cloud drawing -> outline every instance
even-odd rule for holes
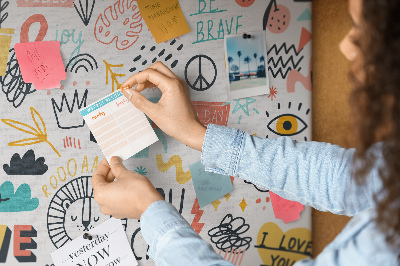
[[[14,185],[9,181],[5,181],[0,187],[0,212],[14,212],[31,211],[37,208],[39,204],[39,198],[31,198],[31,190],[28,184],[25,183],[20,185],[14,193]]]
[[[40,157],[35,160],[35,154],[33,150],[29,150],[23,155],[22,160],[18,153],[16,153],[11,157],[10,165],[4,163],[3,167],[4,171],[9,175],[42,175],[48,170],[48,166],[45,163],[45,159],[42,157]]]

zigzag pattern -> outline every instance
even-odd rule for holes
[[[286,79],[287,76],[292,69],[291,67],[287,68],[285,72],[282,71],[282,68],[278,68],[278,69],[275,73],[274,70],[270,67],[268,67],[268,69],[272,76],[275,78],[280,74],[283,79]],[[297,70],[299,71],[302,69],[300,68]]]
[[[293,70],[294,68],[295,70],[300,63],[304,57],[305,56],[301,56],[299,60],[298,60],[296,64],[293,57],[294,56],[290,56],[285,63],[283,60],[283,58],[281,55],[276,62],[272,56],[268,61],[268,66],[271,62],[273,65],[275,69],[279,64],[281,64],[283,68],[287,68],[285,67],[290,63],[292,63]]]
[[[274,50],[276,55],[277,55],[282,51],[280,50],[284,49],[285,54],[289,54],[289,53],[292,49],[293,51],[296,55],[296,56],[300,54],[300,52],[304,49],[301,49],[298,53],[294,44],[293,44],[287,48],[287,45],[285,41],[278,49],[276,44],[275,44],[268,50],[267,55],[268,55]]]
[[[186,172],[184,172],[182,165],[182,161],[179,155],[173,155],[165,164],[164,162],[161,154],[157,154],[156,157],[157,166],[159,171],[164,172],[171,168],[173,166],[175,166],[176,170],[176,181],[180,184],[184,184],[188,182],[192,177],[191,176],[190,169]]]
[[[302,55],[295,63],[294,55],[291,55],[285,62],[282,56],[279,56],[277,60],[273,57],[274,55],[278,56],[281,52],[287,55],[290,53],[295,54],[295,56],[298,56],[302,50],[302,48],[298,53],[294,44],[288,47],[286,43],[284,43],[279,47],[275,44],[268,50],[267,55],[272,54],[268,60],[268,69],[271,74],[274,78],[278,77],[279,75],[284,79],[286,79],[288,74],[292,70],[296,70],[296,69],[304,58]],[[299,67],[298,71],[302,70]],[[276,52],[274,53],[271,52]]]
[[[204,211],[202,210],[200,210],[200,208],[197,197],[196,196],[191,212],[191,214],[195,214],[195,216],[193,219],[191,226],[198,234],[200,233],[204,225],[204,223],[199,223],[200,220]]]

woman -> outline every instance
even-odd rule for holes
[[[163,64],[157,63],[145,70],[130,77],[122,86],[136,86],[136,90],[124,89],[123,93],[134,105],[145,113],[166,133],[192,148],[202,151],[202,162],[208,170],[245,179],[259,186],[265,187],[287,199],[297,201],[320,210],[352,216],[356,215],[330,245],[314,260],[300,260],[296,265],[399,265],[400,237],[400,165],[400,122],[396,116],[400,111],[400,76],[395,73],[400,73],[400,25],[398,18],[400,11],[400,0],[350,0],[349,10],[355,25],[340,45],[341,51],[353,65],[351,76],[354,87],[351,102],[355,119],[354,130],[358,141],[356,149],[347,150],[327,143],[307,142],[294,142],[290,138],[262,139],[238,130],[215,125],[203,126],[198,119],[191,103],[186,85]],[[165,201],[147,178],[126,169],[118,158],[113,157],[109,165],[104,159],[92,177],[96,201],[100,204],[102,212],[118,218],[140,218],[142,234],[150,247],[149,254],[159,265],[232,265],[214,252],[211,246],[200,238],[174,207]],[[159,87],[163,95],[157,104],[152,103],[139,93],[144,89],[153,86]],[[115,176],[119,181],[112,182]]]

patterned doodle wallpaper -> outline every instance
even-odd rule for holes
[[[213,123],[237,128],[261,137],[272,138],[285,135],[299,141],[311,140],[311,81],[312,77],[311,42],[311,1],[301,0],[183,0],[179,1],[192,32],[157,45],[142,18],[136,0],[0,0],[0,99],[1,161],[4,171],[0,177],[0,265],[52,265],[51,252],[109,218],[101,213],[93,198],[91,175],[104,156],[78,110],[118,89],[124,80],[132,74],[144,69],[156,61],[162,61],[187,83],[194,106],[202,123]],[[143,150],[124,163],[128,168],[148,177],[163,196],[178,209],[200,236],[211,244],[217,253],[236,265],[288,265],[311,254],[311,209],[306,206],[300,214],[288,216],[292,208],[299,209],[298,203],[287,201],[267,190],[240,179],[230,177],[235,190],[200,210],[188,166],[200,159],[200,154],[166,135],[153,124],[154,129],[160,141]],[[267,58],[251,55],[248,64],[268,68],[270,94],[261,96],[228,101],[223,39],[227,34],[266,30]],[[58,88],[50,90],[36,90],[32,84],[24,83],[14,49],[15,43],[42,41],[59,41],[67,77]],[[146,254],[147,246],[141,233],[138,221],[124,219],[123,223],[129,243],[140,265],[155,265]],[[159,99],[160,91],[156,88],[149,88],[144,93],[153,103]],[[243,57],[232,58],[231,66],[242,64]],[[277,126],[278,122],[290,124],[290,128]]]

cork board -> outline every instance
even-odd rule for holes
[[[347,78],[347,74],[349,70],[350,64],[341,53],[339,49],[339,44],[351,27],[351,19],[348,13],[348,0],[331,1],[327,0],[313,1],[313,64],[314,68],[313,79],[313,94],[312,98],[313,108],[313,128],[312,133],[314,141],[328,142],[339,145],[346,148],[352,148],[352,141],[346,137],[349,133],[350,117],[350,109],[348,103],[348,99],[351,88],[351,86]],[[312,218],[313,240],[313,257],[317,256],[323,249],[326,245],[330,243],[348,222],[349,217],[332,214],[313,210]]]

